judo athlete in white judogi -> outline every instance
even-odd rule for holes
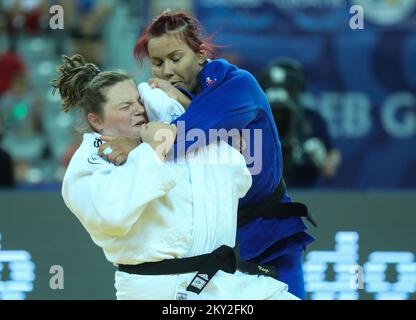
[[[166,161],[147,137],[149,132],[163,125],[151,121],[139,129],[143,142],[130,153],[126,162],[121,166],[117,166],[101,158],[97,153],[101,143],[100,134],[115,135],[110,125],[99,133],[84,133],[82,144],[72,158],[64,178],[62,192],[65,203],[86,229],[95,243],[102,248],[108,261],[116,265],[128,267],[147,263],[187,258],[210,253],[224,245],[233,248],[236,244],[237,208],[239,199],[245,195],[251,184],[251,178],[240,152],[223,142],[215,142],[189,157],[183,163]],[[198,271],[173,274],[138,274],[120,271],[115,272],[115,283],[117,299],[297,299],[287,291],[287,285],[268,276],[247,274],[237,270],[230,273],[219,269],[206,284],[204,280],[207,274],[196,277]],[[116,84],[106,91],[107,101],[104,107],[104,119],[110,113],[108,104],[118,101],[113,100],[121,86],[123,99],[138,96],[137,88],[128,80]],[[163,117],[175,116],[180,108],[174,100],[157,88],[148,96],[155,100],[155,94],[159,95],[159,102],[169,99],[172,111]],[[213,164],[206,160],[225,156],[233,161]],[[149,112],[160,116],[160,112],[149,110],[151,102],[141,95]],[[138,109],[133,113],[138,118],[141,103],[136,103]],[[194,280],[194,288],[199,286],[203,290],[189,290]],[[165,117],[162,122],[171,120]]]

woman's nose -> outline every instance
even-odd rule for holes
[[[169,80],[174,74],[172,66],[170,62],[165,62],[164,65],[163,71],[163,75],[164,79]]]
[[[134,114],[135,114],[139,115],[144,113],[145,112],[145,108],[144,108],[143,104],[139,103],[141,102],[137,102],[135,103]]]

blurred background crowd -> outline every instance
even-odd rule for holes
[[[294,1],[205,1],[63,0],[59,1],[37,0],[0,0],[0,183],[3,187],[28,188],[57,188],[70,158],[80,141],[80,133],[76,130],[81,117],[77,114],[61,113],[59,95],[53,96],[49,81],[56,76],[55,69],[63,54],[69,55],[79,53],[104,69],[118,68],[128,70],[138,82],[150,77],[148,65],[141,66],[132,58],[135,41],[147,22],[167,8],[184,10],[194,13],[200,20],[208,33],[214,35],[214,41],[224,46],[218,54],[254,74],[268,97],[277,123],[282,142],[286,181],[290,188],[412,188],[416,186],[416,97],[416,30],[415,1],[365,1],[334,0]],[[364,29],[352,30],[350,7],[355,4],[363,5],[365,21]],[[62,6],[64,13],[64,29],[52,29],[50,8],[56,4]]]

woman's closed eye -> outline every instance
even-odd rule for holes
[[[132,103],[127,103],[129,104],[123,104],[120,108],[120,110],[126,110],[130,107]]]

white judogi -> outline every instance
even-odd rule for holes
[[[116,166],[98,157],[99,135],[95,133],[84,134],[82,144],[73,156],[64,178],[62,194],[66,204],[90,234],[94,242],[102,248],[107,259],[114,264],[136,264],[174,258],[188,257],[212,252],[222,245],[235,246],[238,199],[244,196],[251,185],[251,177],[241,154],[224,142],[214,143],[201,150],[183,164],[162,162],[150,146],[144,143],[132,150],[124,166]],[[287,285],[269,277],[243,274],[239,270],[234,274],[229,274],[219,270],[199,295],[185,290],[196,273],[152,276],[146,275],[137,275],[116,271],[115,284],[118,299],[294,299],[294,296],[287,292]],[[225,155],[234,160],[224,164],[207,163],[207,158],[212,159]]]

